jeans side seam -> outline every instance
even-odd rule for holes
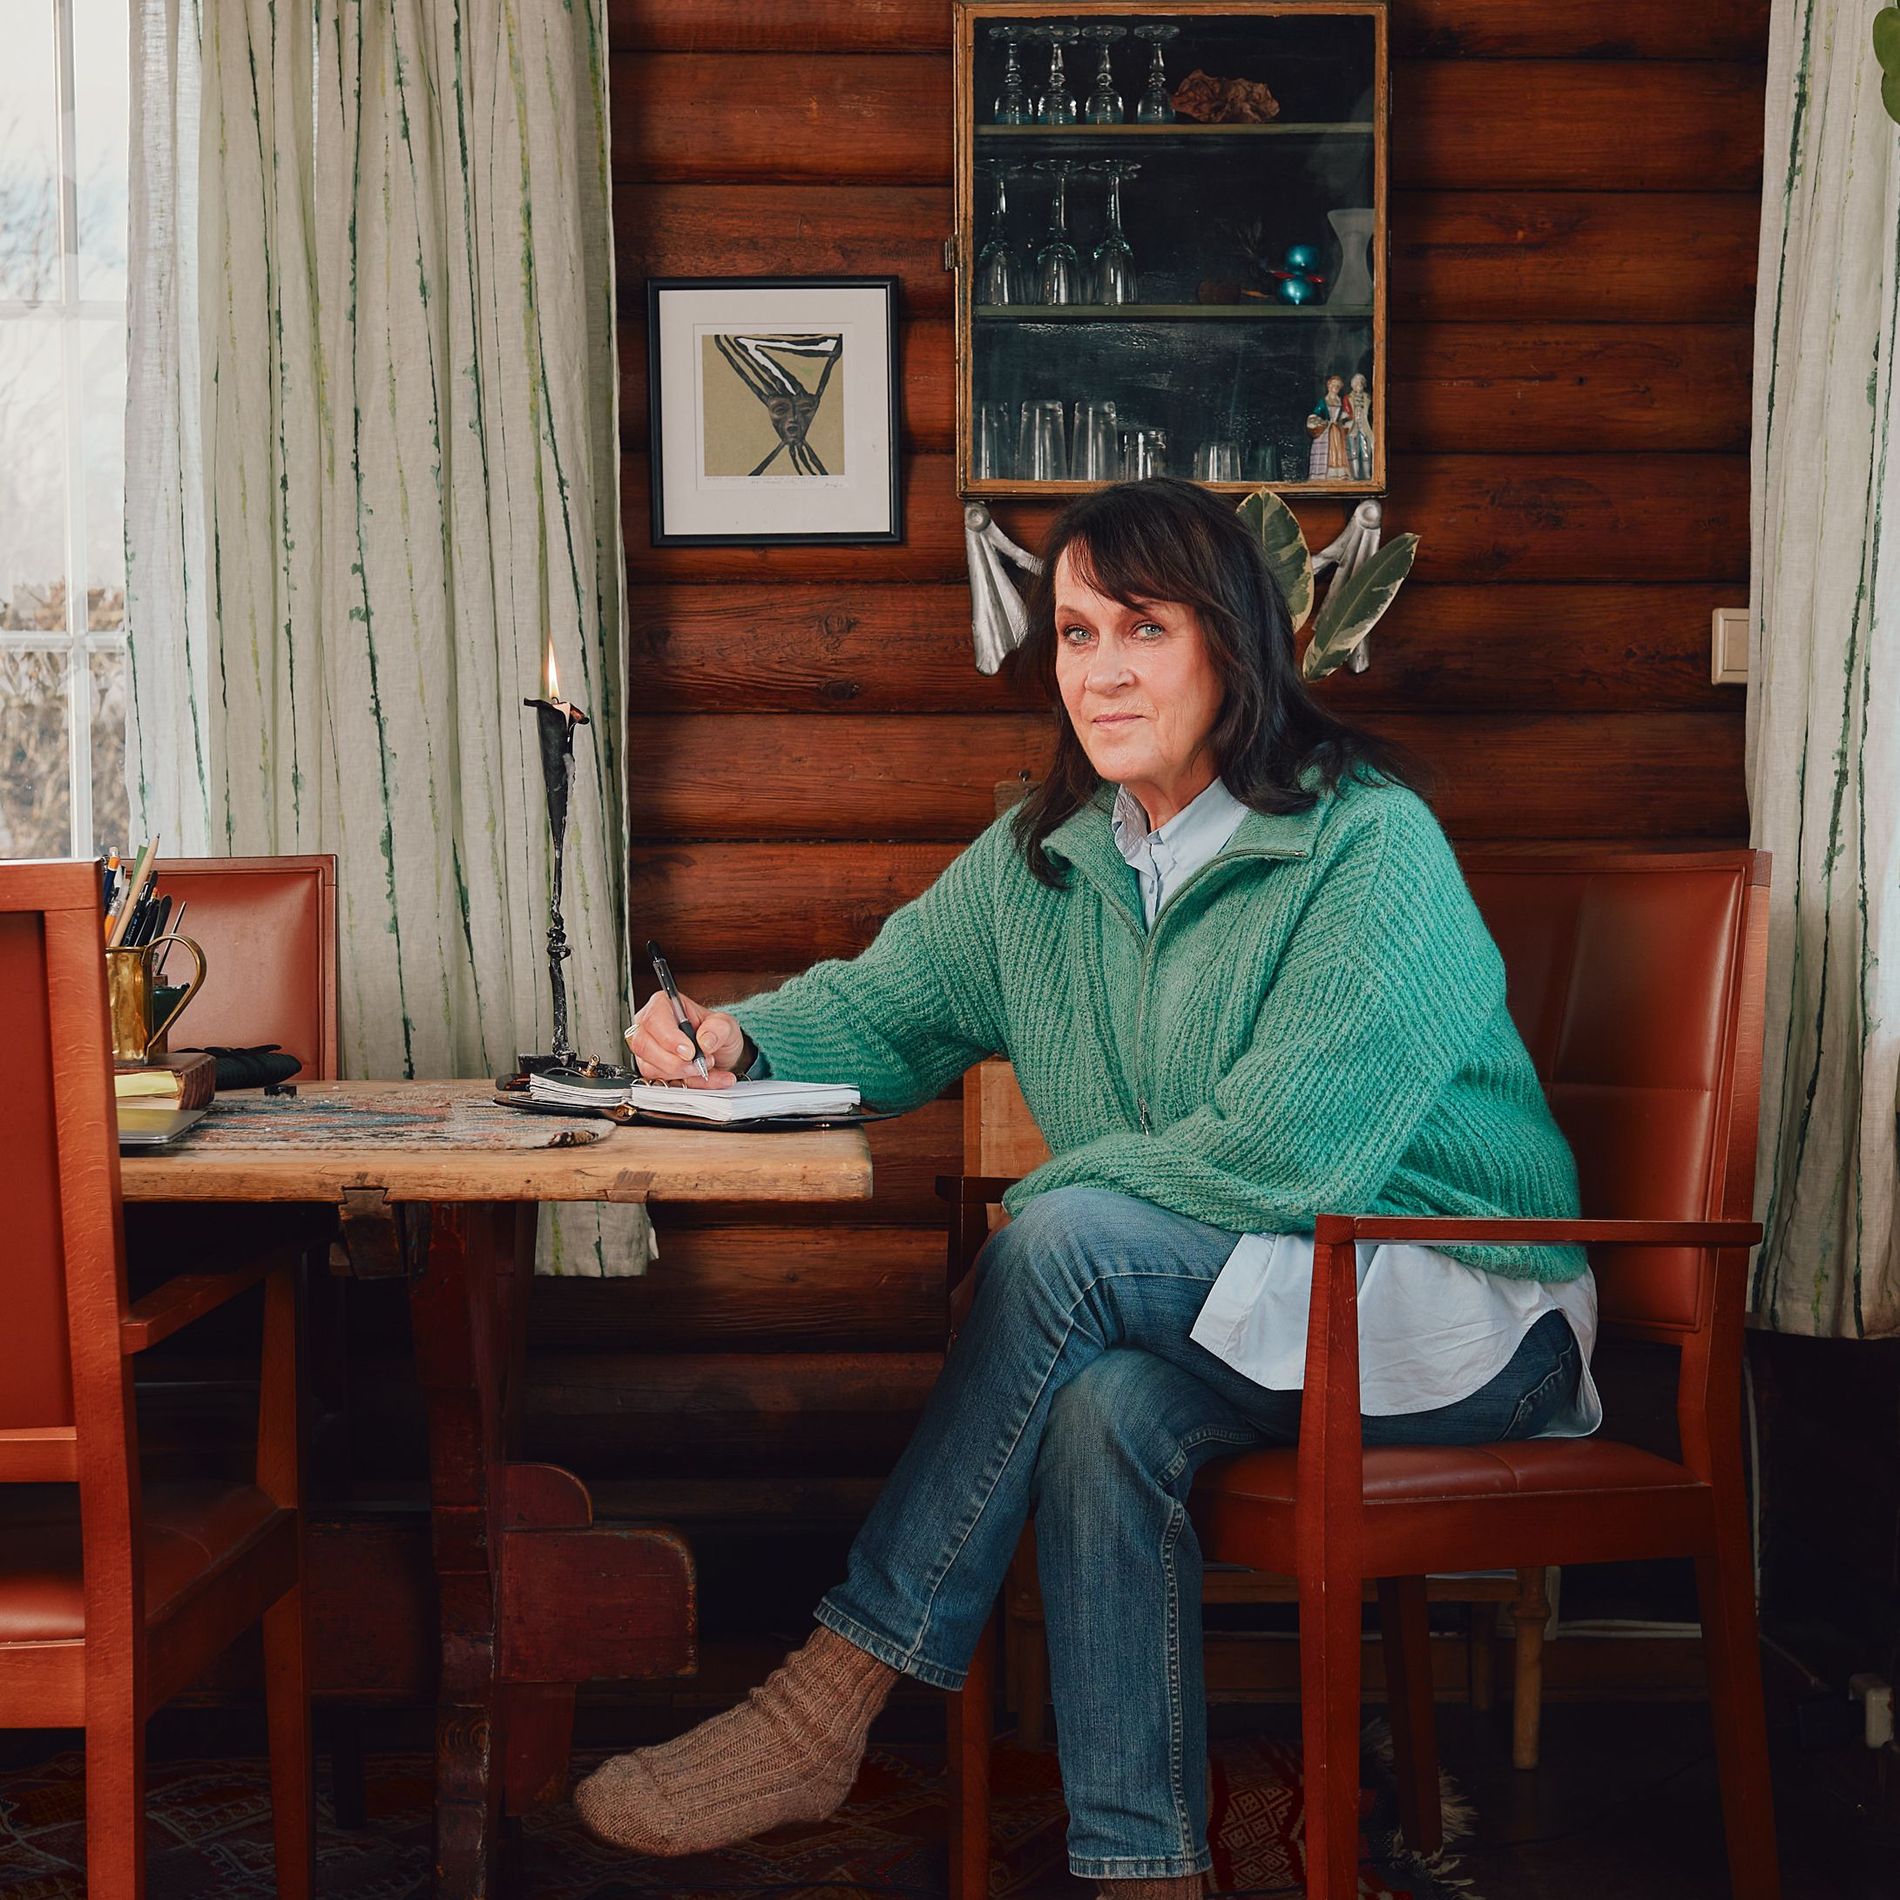
[[[1558,1361],[1534,1387],[1520,1398],[1506,1428],[1505,1437],[1507,1441],[1516,1435],[1520,1427],[1566,1375],[1574,1375],[1577,1355],[1573,1345],[1561,1350]]]

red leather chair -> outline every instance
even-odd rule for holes
[[[206,982],[168,1038],[173,1047],[253,1047],[274,1043],[301,1061],[303,1079],[333,1079],[338,1073],[336,969],[336,860],[332,854],[301,856],[159,860],[154,876],[157,889],[188,905],[180,929],[203,948],[207,962]],[[169,967],[176,974],[183,960],[175,955]]]
[[[1468,857],[1465,874],[1506,961],[1509,1005],[1578,1162],[1586,1221],[1405,1220],[1331,1212],[1318,1217],[1301,1436],[1297,1448],[1254,1451],[1208,1466],[1189,1504],[1207,1560],[1293,1575],[1299,1589],[1308,1894],[1320,1900],[1357,1896],[1362,1582],[1378,1579],[1403,1819],[1409,1839],[1429,1852],[1441,1839],[1424,1578],[1431,1572],[1686,1556],[1696,1562],[1733,1892],[1747,1900],[1774,1900],[1779,1893],[1741,1456],[1740,1380],[1747,1255],[1761,1234],[1751,1215],[1760,1080],[1768,862],[1759,852],[1675,856]],[[1354,1243],[1573,1239],[1588,1244],[1599,1287],[1603,1336],[1658,1341],[1679,1348],[1678,1455],[1668,1459],[1603,1436],[1478,1447],[1361,1449]],[[952,1895],[968,1900],[987,1891],[986,1769],[993,1660],[987,1640],[953,1713]],[[1006,1182],[970,1179],[958,1186],[951,1252],[965,1244]]]
[[[137,1900],[143,1891],[143,1724],[154,1708],[186,1686],[245,1628],[262,1621],[279,1894],[304,1900],[312,1893],[312,1804],[299,1497],[295,1254],[288,1252],[213,1273],[178,1275],[133,1305],[127,1297],[96,863],[0,865],[0,1149],[8,1158],[7,1351],[0,1363],[0,1727],[76,1726],[85,1729],[87,1887],[94,1900]],[[142,1484],[132,1380],[133,1357],[261,1280],[266,1288],[254,1481]]]

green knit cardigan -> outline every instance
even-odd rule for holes
[[[1056,1188],[1083,1184],[1119,1191],[1236,1233],[1310,1233],[1317,1213],[1576,1218],[1576,1170],[1506,1006],[1504,966],[1434,816],[1409,789],[1357,775],[1298,815],[1248,814],[1222,853],[1183,882],[1147,931],[1134,874],[1111,838],[1109,787],[1052,833],[1045,847],[1066,881],[1056,890],[1032,876],[1006,817],[991,825],[919,898],[896,911],[859,958],[827,962],[732,1009],[779,1077],[855,1081],[867,1103],[902,1109],[927,1101],[976,1060],[1008,1055],[1053,1158],[1009,1190],[1009,1208]],[[1511,1277],[1566,1281],[1585,1270],[1579,1247],[1446,1247],[1454,1258]]]

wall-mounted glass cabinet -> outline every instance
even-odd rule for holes
[[[1052,10],[997,0],[957,0],[956,25],[957,460],[961,493],[979,497],[1055,494],[1158,471],[1238,490],[1262,485],[1367,495],[1385,489],[1387,19],[1383,0],[1232,0],[1131,9],[1095,1]]]

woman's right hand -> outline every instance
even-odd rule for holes
[[[725,1088],[733,1086],[744,1047],[743,1032],[735,1019],[721,1012],[709,1011],[683,994],[679,1000],[706,1060],[709,1076],[703,1081],[695,1068],[692,1046],[680,1032],[669,998],[658,989],[641,1008],[624,1036],[636,1068],[643,1078],[652,1081],[680,1081],[698,1088]]]

